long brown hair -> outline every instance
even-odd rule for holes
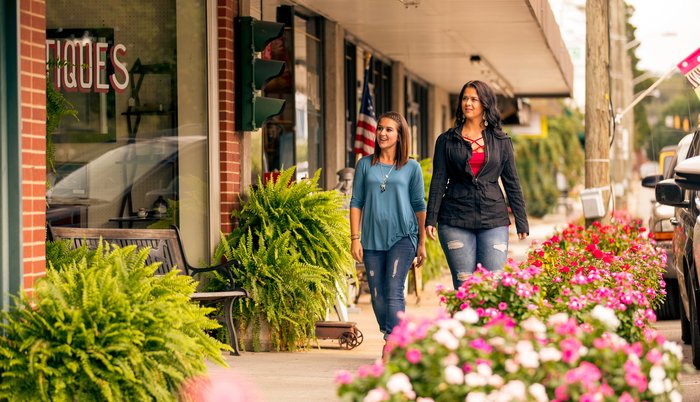
[[[397,170],[404,166],[408,161],[411,141],[409,127],[407,122],[403,115],[397,112],[391,111],[382,114],[377,120],[378,124],[382,118],[389,118],[398,124],[398,136],[395,160],[396,168]],[[372,166],[378,162],[381,150],[376,139],[375,141],[374,153],[372,159]]]

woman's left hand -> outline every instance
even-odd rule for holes
[[[426,250],[425,243],[419,243],[417,247],[416,255],[417,259],[416,267],[421,267],[424,263],[426,261],[427,255]]]
[[[519,240],[523,240],[527,238],[528,237],[528,233],[519,233],[517,234],[519,239]]]

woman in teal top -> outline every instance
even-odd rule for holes
[[[388,112],[379,117],[377,127],[374,154],[361,158],[358,162],[355,170],[350,208],[350,220],[353,258],[359,262],[364,262],[374,312],[385,340],[399,321],[398,312],[405,310],[404,288],[407,275],[413,260],[417,257],[417,265],[421,267],[426,258],[425,241],[425,216],[424,186],[421,168],[418,162],[408,158],[410,139],[408,124],[400,113]],[[382,359],[387,358],[387,344],[382,353]]]

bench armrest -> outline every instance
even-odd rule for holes
[[[232,269],[240,267],[240,262],[236,260],[227,261],[220,264],[208,267],[195,267],[188,262],[185,254],[185,250],[182,243],[179,229],[176,225],[171,225],[171,228],[175,230],[177,237],[178,244],[179,244],[183,259],[187,269],[192,275],[200,273],[215,271],[228,280],[229,285],[227,290],[245,290],[240,288],[236,288]]]
[[[214,271],[218,273],[222,276],[227,279],[229,285],[227,290],[244,290],[240,288],[236,288],[234,279],[233,274],[233,268],[237,268],[240,267],[240,263],[236,260],[232,260],[214,266],[208,267],[195,267],[191,265],[186,261],[185,262],[187,265],[188,270],[192,273],[192,275],[206,272],[210,272]]]

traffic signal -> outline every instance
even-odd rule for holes
[[[250,17],[237,17],[235,23],[235,39],[238,45],[236,57],[236,126],[239,131],[254,131],[260,128],[266,120],[282,112],[285,104],[285,100],[263,97],[261,91],[268,82],[282,73],[284,69],[284,61],[264,60],[259,57],[262,50],[272,41],[282,36],[284,29],[284,24],[257,20]]]

